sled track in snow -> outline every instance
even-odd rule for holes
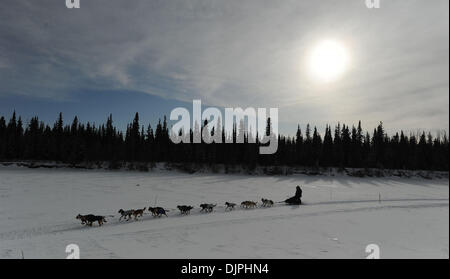
[[[417,198],[413,198],[409,199],[384,199],[380,200],[376,199],[368,200],[350,200],[334,201],[318,202],[308,203],[304,203],[304,205],[323,205],[342,204],[365,203],[373,203],[394,202],[403,202],[414,201],[412,202],[419,201],[449,201],[449,199],[435,198],[423,198],[421,199]]]
[[[188,229],[194,229],[200,226],[224,226],[236,224],[245,224],[251,222],[256,222],[268,220],[283,220],[304,217],[311,217],[328,215],[342,213],[347,213],[379,210],[392,209],[409,209],[432,208],[448,207],[449,203],[435,203],[433,204],[400,205],[375,206],[358,208],[349,209],[327,210],[317,212],[288,214],[283,214],[267,216],[231,218],[226,220],[220,220],[206,221],[193,224],[178,224],[161,228],[149,228],[144,230],[122,233],[116,233],[111,235],[122,235],[126,234],[129,235],[147,233],[163,232],[169,230],[174,230],[180,227]]]
[[[220,225],[232,223],[233,224],[246,223],[250,221],[260,221],[270,219],[288,219],[292,218],[317,216],[342,213],[392,209],[404,209],[408,208],[413,209],[428,208],[445,207],[449,207],[449,199],[435,198],[426,198],[422,199],[416,198],[412,199],[391,199],[377,200],[351,200],[304,203],[300,206],[297,205],[275,204],[272,208],[283,207],[291,207],[295,209],[303,207],[312,207],[320,205],[330,205],[368,203],[377,203],[377,206],[370,206],[354,208],[345,208],[303,213],[299,210],[294,213],[264,216],[248,217],[231,214],[229,219],[223,220],[213,220],[198,222],[194,224],[178,224],[171,226],[160,228],[151,228],[137,232],[129,232],[133,234],[144,232],[151,232],[180,227],[196,227],[200,225]],[[27,229],[6,232],[0,233],[0,240],[13,240],[39,236],[49,234],[55,234],[76,231],[83,231],[98,230],[102,228],[96,225],[89,227],[76,222],[65,222],[53,225],[49,225]],[[149,213],[146,212],[144,216],[137,220],[123,221],[118,221],[119,217],[107,218],[108,222],[104,226],[122,226],[130,225],[136,222],[145,222],[153,220],[159,220],[167,218],[189,218],[189,216],[196,216],[216,214],[224,214],[242,211],[245,212],[256,210],[270,210],[271,207],[260,207],[252,209],[245,209],[237,207],[234,211],[225,211],[225,206],[217,206],[214,212],[210,213],[201,212],[198,210],[188,215],[181,215],[178,210],[169,208],[168,217],[154,217]],[[423,202],[418,204],[396,205],[387,205],[388,202]]]

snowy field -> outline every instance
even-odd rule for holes
[[[0,258],[54,258],[66,258],[66,245],[73,243],[79,245],[81,258],[363,258],[367,256],[365,249],[368,244],[377,244],[380,248],[381,258],[449,258],[449,182],[448,178],[429,180],[418,178],[359,178],[344,176],[259,176],[208,174],[188,174],[159,170],[151,172],[56,169],[32,169],[9,166],[0,168]],[[239,203],[244,200],[260,201],[263,197],[279,202],[294,194],[296,184],[302,186],[304,205],[299,207],[277,204],[273,208],[239,209],[232,212],[225,212],[223,205],[225,201]],[[157,205],[170,209],[169,217],[153,218],[148,212],[138,221],[118,221],[118,210],[153,206],[156,200]],[[104,226],[84,227],[74,217],[79,214],[113,215]],[[175,209],[178,204],[192,205],[196,207],[189,216],[181,216]],[[200,213],[198,206],[202,203],[218,203],[214,213]]]

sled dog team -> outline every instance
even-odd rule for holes
[[[140,209],[133,209],[125,210],[121,209],[117,212],[121,215],[119,221],[125,218],[127,222],[134,217],[134,220],[138,220],[139,217],[142,217],[147,207]],[[97,216],[92,214],[84,215],[78,214],[75,218],[81,220],[81,224],[92,226],[93,222],[98,222],[99,226],[102,226],[104,222],[107,222],[104,216]],[[284,202],[289,205],[301,205],[302,191],[300,186],[296,186],[296,192],[294,196],[287,199]],[[153,217],[162,217],[162,215],[168,217],[167,212],[170,211],[161,207],[148,207],[148,211],[150,211]],[[200,205],[201,210],[199,211],[202,212],[209,213],[213,211],[217,204],[211,204],[205,203]],[[178,205],[177,207],[181,214],[182,215],[188,215],[194,207],[186,205]],[[245,209],[257,208],[257,202],[247,200],[242,202],[240,206]],[[263,198],[261,200],[261,207],[272,207],[275,203],[271,200]],[[235,203],[225,202],[225,211],[231,211],[235,209],[236,205]]]
[[[127,221],[132,220],[130,219],[138,220],[139,217],[142,217],[147,207],[140,209],[133,209],[125,210],[121,209],[117,212],[120,214],[119,222],[123,219]],[[81,220],[82,225],[92,226],[93,223],[98,222],[99,226],[101,226],[106,222],[106,216],[99,216],[91,214],[85,215],[78,214],[75,218]],[[161,207],[148,207],[148,211],[151,212],[153,217],[160,217],[164,216],[168,217],[167,212],[170,211]],[[178,205],[177,207],[181,214],[182,215],[188,215],[194,207],[186,205]],[[217,204],[206,204],[200,204],[201,212],[209,213],[213,211]],[[257,202],[251,201],[243,201],[241,204],[241,208],[248,209],[257,207]],[[262,198],[261,201],[261,207],[270,207],[274,205],[274,202],[271,200]],[[235,203],[225,202],[225,211],[231,211],[235,209],[236,205]]]

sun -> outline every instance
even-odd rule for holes
[[[344,72],[346,71],[348,64],[349,57],[348,56],[347,50],[343,45],[338,42],[330,40],[326,40],[321,42],[315,47],[310,55],[309,60],[309,64],[310,70],[313,76],[320,81],[325,82],[329,82],[334,81],[341,77]]]

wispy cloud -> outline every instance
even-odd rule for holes
[[[354,122],[360,119],[372,126],[382,119],[394,128],[448,127],[449,105],[448,66],[449,54],[448,35],[448,0],[383,1],[381,9],[367,10],[363,0],[341,1],[265,1],[237,1],[185,0],[181,1],[109,0],[82,1],[82,9],[67,10],[62,0],[5,0],[0,15],[0,95],[15,94],[38,96],[49,98],[64,98],[65,94],[82,88],[135,90],[169,98],[187,101],[200,97],[206,104],[222,106],[279,106],[281,121],[309,122],[321,125],[336,120]],[[306,59],[311,49],[318,41],[330,38],[338,40],[348,47],[351,57],[350,69],[340,81],[326,85],[318,84],[309,78]]]

